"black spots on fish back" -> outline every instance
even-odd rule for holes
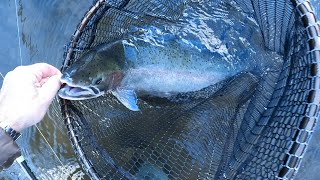
[[[107,67],[106,68],[111,70],[119,67],[120,68],[122,69],[125,65],[125,60],[124,51],[119,52],[113,51],[115,52],[102,52],[99,62],[102,63],[102,64],[97,64],[100,65],[99,67],[103,64],[103,66]]]
[[[86,78],[86,76],[82,74],[80,79],[79,82],[82,83],[83,83],[83,80],[82,79]]]
[[[93,49],[90,50],[82,54],[80,58],[76,61],[78,62],[82,62],[81,63],[85,62],[89,62],[93,60],[95,58],[97,51]]]
[[[82,84],[83,82],[84,81],[80,79],[78,83]]]

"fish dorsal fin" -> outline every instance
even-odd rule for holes
[[[112,91],[112,93],[124,106],[133,111],[139,111],[139,108],[137,104],[137,97],[135,92],[133,91],[135,90],[130,90],[118,88],[116,90]]]

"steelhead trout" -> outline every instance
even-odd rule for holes
[[[62,98],[72,100],[81,100],[98,97],[106,93],[112,93],[124,106],[133,111],[138,111],[137,99],[137,95],[147,95],[161,97],[169,97],[175,94],[179,93],[195,91],[207,87],[235,74],[237,72],[230,72],[223,68],[223,71],[218,69],[216,64],[210,57],[186,48],[184,43],[172,41],[165,46],[152,46],[145,42],[131,42],[127,40],[120,40],[107,45],[103,45],[92,49],[88,51],[68,68],[63,74],[61,81],[65,86],[59,90],[58,95]]]

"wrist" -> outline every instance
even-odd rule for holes
[[[19,122],[21,122],[16,118],[8,117],[2,114],[0,114],[0,127],[3,129],[7,128],[5,127],[9,127],[11,128],[17,132],[21,132],[24,128],[23,127]]]

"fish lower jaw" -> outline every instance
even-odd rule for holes
[[[99,95],[95,95],[83,96],[70,96],[60,93],[58,93],[58,96],[63,99],[72,100],[84,100],[96,98],[102,95],[103,94]]]
[[[92,99],[98,97],[98,96],[84,97],[78,97],[66,96],[59,94],[58,95],[59,97],[63,99],[70,100],[83,100]]]
[[[85,88],[75,87],[66,86],[62,88],[61,88],[58,93],[58,96],[63,99],[72,100],[84,100],[89,99],[96,98],[104,94],[105,93],[98,90],[96,88],[95,91],[89,88]]]

